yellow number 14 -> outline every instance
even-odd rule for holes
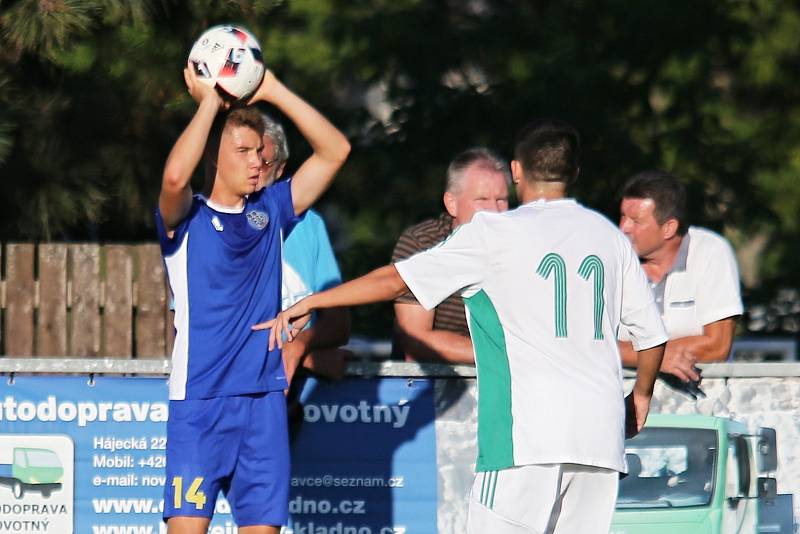
[[[185,502],[195,504],[196,509],[202,510],[206,502],[206,496],[199,488],[203,481],[203,477],[196,477],[187,490],[185,496]],[[172,481],[172,485],[175,489],[174,494],[174,508],[178,509],[182,507],[183,481],[183,477],[179,476],[175,476]]]

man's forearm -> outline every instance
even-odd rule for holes
[[[737,317],[730,317],[703,325],[703,334],[699,335],[670,339],[667,343],[664,357],[669,358],[678,353],[687,352],[698,362],[714,362],[726,360],[731,350]]]
[[[318,312],[317,319],[311,327],[300,332],[291,343],[284,346],[284,350],[294,359],[292,365],[299,364],[304,368],[328,379],[338,379],[342,377],[346,366],[346,351],[338,348],[348,342],[350,331],[350,320],[348,308],[333,308]]]
[[[165,164],[159,201],[159,208],[165,223],[170,228],[174,228],[188,209],[191,199],[191,189],[190,184],[191,178],[203,155],[211,127],[219,109],[219,103],[210,97],[201,101],[195,114],[172,148]]]
[[[396,299],[409,289],[393,265],[388,265],[374,270],[367,274],[336,287],[322,292],[313,294],[305,299],[306,304],[309,309],[322,309],[369,304]]]
[[[475,360],[472,342],[469,338],[456,333],[442,330],[429,330],[423,336],[404,331],[399,327],[399,334],[401,339],[403,350],[407,358],[417,361],[439,362],[443,361],[456,364],[474,364]]]
[[[348,341],[350,333],[350,326],[349,311],[345,308],[334,308],[325,310],[320,310],[317,314],[317,320],[309,327],[303,330],[295,336],[288,349],[283,349],[295,358],[299,359],[315,350],[340,347]]]
[[[211,127],[216,116],[219,106],[210,97],[200,103],[192,119],[175,143],[166,161],[164,173],[165,179],[169,178],[178,185],[182,186],[189,182],[194,171],[202,157]]]
[[[293,178],[292,195],[296,213],[300,213],[309,208],[330,185],[335,175],[346,159],[350,151],[350,145],[346,137],[316,109],[286,87],[277,78],[270,93],[269,101],[278,107],[295,125],[313,149],[313,153],[297,170]]]
[[[675,339],[668,341],[666,351],[669,352],[675,350],[688,350],[695,356],[698,362],[709,362],[724,361],[729,356],[732,340],[728,342],[723,342],[716,340],[704,335],[700,336],[693,336]]]
[[[621,358],[622,364],[625,367],[631,367],[635,368],[638,364],[638,353],[633,347],[632,343],[628,341],[618,341],[618,346]]]
[[[350,333],[350,316],[348,308],[332,308],[330,309],[320,310],[312,326],[302,332],[297,336],[298,340],[302,334],[309,333],[303,338],[306,353],[317,349],[337,347],[346,344],[349,339]]]
[[[634,389],[637,393],[651,396],[653,391],[655,382],[661,367],[664,352],[665,344],[640,351],[638,351],[638,364],[636,382],[635,380]]]
[[[691,337],[680,338],[669,340],[666,345],[665,353],[668,357],[671,353],[687,350],[695,357],[698,362],[707,362],[724,361],[730,352],[731,343],[720,343],[705,336],[689,336]],[[618,345],[623,366],[628,367],[638,367],[638,354],[633,348],[632,343],[620,341]]]
[[[343,161],[349,152],[350,146],[346,137],[323,115],[307,102],[290,90],[278,80],[270,96],[270,102],[280,109],[295,125],[303,136],[310,144],[315,154],[323,159],[333,161]]]

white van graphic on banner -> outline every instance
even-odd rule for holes
[[[31,534],[60,534],[73,532],[74,496],[74,443],[68,435],[0,434],[0,533]]]

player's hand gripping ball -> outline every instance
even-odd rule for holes
[[[241,101],[248,99],[260,85],[265,71],[260,44],[253,35],[243,28],[230,25],[220,25],[209,28],[194,43],[188,58],[194,68],[199,80],[216,88],[224,99]]]

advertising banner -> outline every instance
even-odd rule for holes
[[[0,386],[0,533],[49,534],[154,534],[167,532],[161,520],[168,405],[165,379],[149,378],[97,377],[22,376]],[[285,532],[297,534],[387,534],[407,532],[433,532],[436,528],[436,458],[432,380],[376,379],[352,379],[331,387],[309,380],[301,395],[304,419],[294,433],[290,507],[292,522]],[[209,533],[229,534],[237,531],[227,502],[220,495]]]
[[[406,532],[436,532],[437,484],[434,393],[433,379],[353,379],[340,383],[325,385],[310,378],[301,396],[304,418],[293,439],[293,471],[290,510],[293,519],[289,532],[296,534],[402,534]]]

